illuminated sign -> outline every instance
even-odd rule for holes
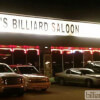
[[[22,16],[17,15],[7,14],[0,14],[0,33],[10,33],[15,34],[13,33],[26,34],[33,34],[40,35],[38,34],[43,35],[54,35],[69,36],[69,35],[72,36],[87,37],[91,37],[100,38],[100,24],[95,24],[85,23],[77,22],[67,21],[52,19],[40,17],[37,17],[37,18],[33,16],[29,17],[21,15]]]

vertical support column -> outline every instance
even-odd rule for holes
[[[44,54],[43,59],[44,70],[44,74],[49,77],[53,76],[52,75],[52,59],[51,54]]]
[[[74,67],[74,53],[72,53],[73,55],[73,69]]]
[[[40,57],[40,53],[39,55],[39,73],[40,71],[41,62]]]
[[[27,63],[27,52],[26,54],[26,65]]]
[[[64,62],[63,53],[62,56],[62,71],[64,71]]]
[[[14,64],[14,55],[12,51],[12,64]]]
[[[85,64],[84,59],[84,51],[83,54],[83,68]]]

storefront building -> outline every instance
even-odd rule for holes
[[[74,67],[84,67],[88,60],[94,61],[92,60],[100,60],[100,39],[99,41],[100,35],[100,24],[98,23],[84,22],[75,21],[71,21],[63,19],[59,19],[44,17],[35,16],[23,15],[4,13],[0,13],[0,62],[3,62],[9,64],[30,64],[34,65],[47,76],[51,76],[58,72],[62,71],[67,68]]]

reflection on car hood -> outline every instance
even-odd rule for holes
[[[87,76],[96,77],[98,77],[96,78],[100,77],[100,74],[87,74]]]
[[[35,74],[23,74],[25,77],[30,78],[48,78],[46,76]]]
[[[12,72],[10,73],[0,73],[0,77],[18,77],[22,75],[20,75]]]

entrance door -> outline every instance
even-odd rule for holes
[[[15,50],[13,53],[14,60],[14,64],[26,64],[26,55],[23,50]]]
[[[83,53],[81,53],[77,51],[74,53],[74,67],[77,67],[75,68],[79,67],[83,67]]]
[[[61,72],[62,70],[62,56],[59,51],[53,51],[52,54],[52,66],[53,76],[55,76],[55,73]]]
[[[0,62],[3,63],[9,64],[9,65],[13,63],[12,58],[12,52],[9,50],[0,50]]]

